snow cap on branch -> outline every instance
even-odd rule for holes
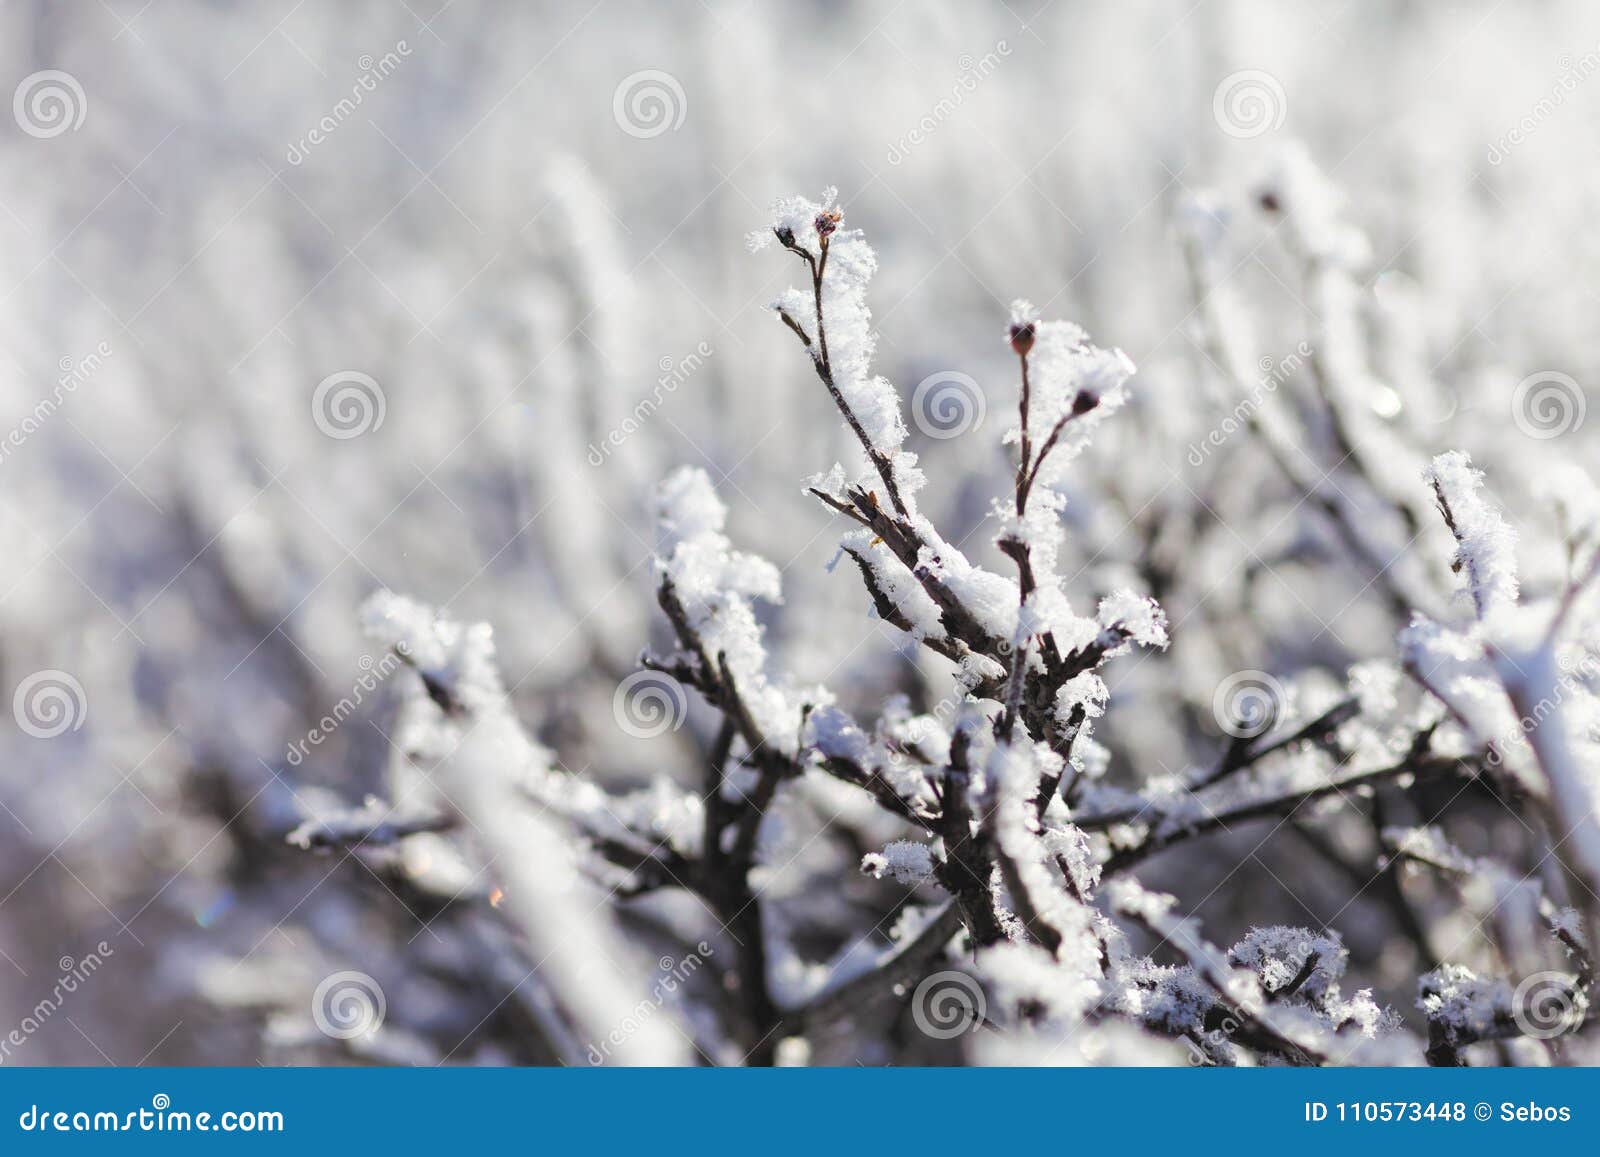
[[[902,840],[892,842],[885,846],[881,853],[870,853],[864,856],[861,863],[862,871],[879,879],[889,876],[903,885],[914,885],[930,877],[933,872],[933,862],[930,848],[924,843]]]
[[[874,447],[902,468],[902,491],[915,489],[918,481],[914,456],[899,453],[907,432],[901,413],[899,398],[891,382],[870,372],[876,341],[866,300],[866,288],[877,268],[877,257],[861,230],[839,228],[843,213],[836,207],[837,190],[831,187],[823,191],[821,202],[794,195],[775,202],[770,227],[749,234],[749,247],[755,252],[776,243],[807,254],[808,267],[821,273],[821,333],[818,324],[814,294],[791,288],[772,307],[805,335],[813,358],[820,363],[825,349],[833,383]]]
[[[656,498],[656,512],[664,550],[662,569],[671,577],[681,598],[702,603],[729,598],[759,598],[774,603],[781,600],[779,571],[771,563],[756,556],[733,550],[724,532],[726,509],[716,496],[708,475],[700,468],[679,467],[660,484]]]
[[[1057,719],[1064,724],[1071,719],[1075,711],[1082,710],[1086,719],[1096,719],[1104,715],[1109,699],[1109,690],[1101,677],[1093,671],[1083,671],[1064,682],[1057,692],[1055,706]]]
[[[781,601],[780,574],[775,566],[757,556],[734,550],[725,533],[726,509],[715,494],[708,476],[698,468],[682,467],[670,474],[656,492],[656,511],[662,546],[656,564],[664,582],[670,583],[708,659],[727,663],[746,708],[774,747],[791,753],[797,745],[803,705],[829,703],[831,699],[820,687],[798,697],[767,677],[763,629],[755,616],[753,600]]]
[[[368,597],[358,612],[365,634],[396,652],[422,676],[430,694],[443,697],[472,711],[498,707],[506,695],[494,660],[493,629],[485,622],[465,624],[438,615],[433,608],[408,597],[381,590]]]
[[[1279,993],[1296,981],[1304,970],[1311,969],[1295,989],[1298,994],[1313,1000],[1320,999],[1343,975],[1349,954],[1336,934],[1320,934],[1298,927],[1275,925],[1255,928],[1229,949],[1229,959],[1233,964],[1249,968],[1257,974],[1268,993]]]
[[[813,201],[801,195],[793,195],[775,200],[772,207],[771,224],[765,228],[755,230],[747,235],[747,248],[752,252],[758,252],[777,242],[796,245],[815,251],[820,240],[817,224],[824,214],[835,214],[838,193],[837,186],[828,186],[823,190],[820,201]],[[837,218],[833,218],[832,223],[837,233]]]
[[[1165,650],[1169,643],[1165,613],[1155,600],[1126,590],[1115,592],[1102,599],[1098,609],[1098,618],[1104,630],[1132,644]]]
[[[1491,1034],[1496,1024],[1510,1018],[1512,995],[1509,985],[1503,979],[1478,976],[1470,967],[1457,964],[1445,964],[1419,978],[1419,995],[1417,1006],[1449,1041],[1475,1040]]]
[[[1033,349],[1037,336],[1038,312],[1031,303],[1023,299],[1017,299],[1012,303],[1007,331],[1007,337],[1014,351],[1020,355],[1026,356]]]
[[[1472,467],[1470,456],[1457,450],[1436,456],[1424,474],[1433,490],[1441,513],[1457,541],[1458,548],[1453,565],[1458,572],[1464,572],[1480,620],[1515,605],[1519,587],[1515,551],[1515,534],[1498,511],[1483,498],[1481,491],[1484,475]]]
[[[1137,369],[1131,359],[1119,349],[1106,350],[1088,343],[1085,330],[1069,321],[1029,322],[1034,335],[1029,356],[1030,383],[1028,415],[1030,433],[1036,447],[1061,425],[1059,440],[1040,470],[1040,482],[1047,485],[1060,476],[1061,469],[1087,446],[1095,427],[1123,406],[1127,398],[1126,383]],[[1020,441],[1021,430],[1019,425],[1006,433],[1007,443]],[[1016,318],[1028,316],[1014,311],[1012,327],[1016,328]]]

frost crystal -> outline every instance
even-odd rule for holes
[[[885,846],[881,853],[870,853],[862,858],[862,870],[878,879],[887,875],[904,885],[914,885],[930,877],[933,871],[933,863],[930,849],[927,845],[912,841],[896,841]]]
[[[1434,491],[1441,511],[1458,544],[1454,566],[1464,573],[1480,619],[1515,605],[1519,588],[1515,551],[1515,535],[1497,510],[1486,502],[1481,493],[1483,474],[1472,468],[1469,456],[1456,450],[1436,457],[1424,476]]]

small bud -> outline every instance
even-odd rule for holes
[[[1074,398],[1072,409],[1073,416],[1080,416],[1089,412],[1096,408],[1099,403],[1099,397],[1087,390],[1080,390]]]
[[[1025,356],[1030,352],[1034,344],[1036,333],[1036,328],[1034,323],[1030,321],[1022,324],[1013,324],[1009,329],[1009,336],[1011,347],[1018,355]]]
[[[829,209],[817,214],[814,224],[819,237],[825,239],[835,232],[842,219],[842,211],[838,209]]]
[[[1260,208],[1266,212],[1275,214],[1281,211],[1281,201],[1276,191],[1268,187],[1260,192],[1257,199]]]
[[[787,247],[793,246],[795,240],[793,230],[787,226],[774,227],[774,233],[781,244]]]

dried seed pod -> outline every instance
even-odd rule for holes
[[[1031,350],[1034,344],[1036,333],[1035,323],[1030,321],[1025,323],[1013,324],[1009,329],[1009,338],[1012,349],[1020,356],[1026,356]]]

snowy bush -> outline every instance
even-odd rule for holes
[[[1163,778],[1119,775],[1093,735],[1114,698],[1105,681],[1120,656],[1169,646],[1166,612],[1136,588],[1103,593],[1092,616],[1076,613],[1059,561],[1072,466],[1128,400],[1133,362],[1019,300],[1003,333],[1018,372],[1012,487],[993,502],[994,551],[1014,565],[1012,575],[974,561],[919,509],[925,480],[892,384],[873,373],[869,285],[877,257],[826,190],[820,201],[785,199],[750,248],[776,247],[799,261],[804,283],[773,304],[856,442],[855,452],[805,484],[822,509],[847,525],[838,549],[865,588],[865,612],[890,628],[894,647],[943,660],[951,712],[915,713],[903,695],[858,721],[825,685],[802,685],[775,668],[757,605],[782,602],[780,570],[734,547],[711,479],[699,468],[677,469],[657,489],[656,595],[670,641],[640,660],[662,678],[656,711],[684,712],[687,687],[714,713],[702,781],[613,794],[564,769],[515,722],[494,666],[488,626],[464,627],[404,598],[380,593],[365,609],[371,634],[418,673],[396,751],[438,791],[434,806],[457,814],[467,863],[506,882],[508,913],[539,959],[555,1041],[594,1043],[628,997],[627,936],[662,893],[685,892],[714,920],[721,993],[682,996],[608,1058],[681,1063],[686,1047],[716,1063],[822,1059],[928,1060],[941,1055],[892,1028],[905,1015],[933,1042],[971,1034],[974,1060],[1159,1059],[1165,1041],[1182,1042],[1195,1064],[1457,1062],[1478,1042],[1555,1039],[1585,1022],[1600,866],[1592,781],[1568,712],[1594,709],[1586,680],[1569,676],[1600,550],[1574,541],[1569,581],[1553,600],[1521,602],[1513,535],[1463,452],[1440,454],[1418,477],[1452,536],[1461,596],[1440,621],[1415,608],[1391,661],[1362,664],[1330,704],[1300,711],[1273,677],[1213,702],[1224,741],[1211,764]],[[1528,891],[1521,922],[1495,928],[1499,951],[1570,968],[1542,973],[1544,1008],[1457,963],[1418,978],[1426,1043],[1367,990],[1341,995],[1348,954],[1336,929],[1257,926],[1224,953],[1165,895],[1144,889],[1135,869],[1156,852],[1257,818],[1290,825],[1332,799],[1377,822],[1380,798],[1428,779],[1515,800],[1529,823],[1566,836],[1546,852],[1562,870],[1548,887],[1462,855],[1437,829],[1376,829],[1385,846],[1365,891],[1400,862],[1502,882],[1479,901],[1490,917],[1520,888]],[[839,830],[864,847],[859,870],[904,890],[884,911],[851,905],[843,865],[810,854]],[[1365,545],[1369,523],[1335,499],[1320,504],[1331,532]],[[579,890],[552,863],[568,840],[601,890]],[[392,823],[366,814],[320,842],[364,840]],[[1282,445],[1253,422],[1268,455],[1284,465]],[[968,982],[942,994],[928,983],[955,971]],[[1406,895],[1395,892],[1426,944],[1428,931]],[[1297,197],[1319,197],[1311,174],[1299,171]],[[665,947],[664,921],[645,939]]]
[[[1274,7],[1073,14],[934,4],[925,15],[604,12],[529,72],[546,17],[463,0],[431,35],[404,15],[310,13],[244,36],[202,5],[147,17],[160,83],[64,17],[7,12],[1,56],[33,76],[56,41],[75,46],[89,115],[81,128],[23,123],[19,159],[60,168],[49,187],[0,176],[0,255],[16,282],[0,325],[18,372],[6,377],[4,657],[17,725],[0,789],[0,997],[28,1014],[0,1063],[152,1059],[247,1063],[1340,1065],[1593,1064],[1594,938],[1600,934],[1600,509],[1581,376],[1592,367],[1588,174],[1557,147],[1588,124],[1575,108],[1503,137],[1520,112],[1419,78],[1492,61],[1537,98],[1544,73],[1534,22],[1484,6],[1482,45],[1445,20],[1278,16]],[[1383,62],[1385,94],[1365,97],[1313,52],[1325,20]],[[219,52],[270,109],[195,99]],[[393,43],[347,116],[342,57]],[[279,51],[330,65],[303,100],[282,95]],[[1416,104],[1430,126],[1366,143],[1367,125]],[[845,184],[759,210],[798,171]],[[1263,120],[1231,94],[1258,73],[1272,59]],[[1138,91],[1111,96],[1104,63],[1134,60]],[[145,136],[149,107],[174,114],[176,142]],[[642,36],[674,61],[671,75],[634,56]],[[1202,124],[1157,102],[1168,79]]]

